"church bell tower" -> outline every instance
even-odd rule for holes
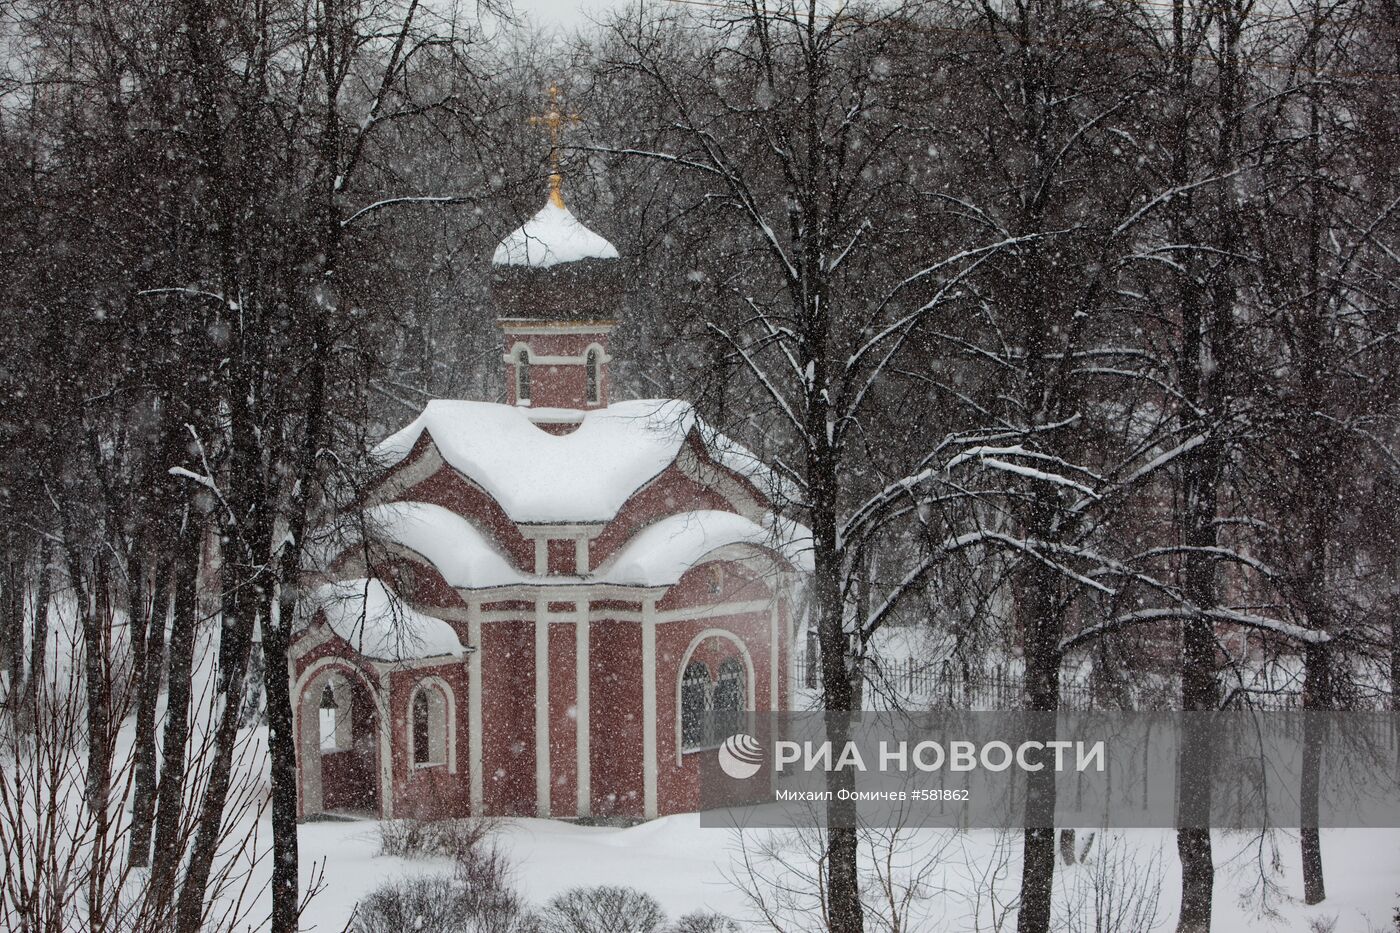
[[[552,423],[567,431],[577,422],[577,413],[607,406],[609,396],[608,337],[616,322],[611,316],[621,297],[621,262],[613,244],[581,223],[565,204],[559,160],[559,136],[566,125],[578,121],[576,116],[560,112],[558,87],[551,87],[549,109],[530,122],[547,127],[552,139],[548,202],[535,215],[500,242],[492,257],[491,298],[503,336],[508,404],[538,410],[531,418],[547,430]]]

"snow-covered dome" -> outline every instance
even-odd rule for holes
[[[492,259],[493,265],[547,268],[558,264],[590,259],[616,259],[620,256],[614,245],[605,238],[584,226],[563,203],[561,199],[552,196],[543,208],[524,224],[512,232],[497,246]]]

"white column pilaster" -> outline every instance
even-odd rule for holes
[[[473,601],[468,604],[468,647],[473,649],[469,655],[467,664],[469,685],[468,710],[468,748],[470,808],[473,816],[484,815],[484,766],[482,726],[483,699],[481,610],[478,602]]]
[[[390,672],[382,669],[379,673],[380,696],[375,699],[379,723],[380,774],[381,786],[380,802],[381,818],[386,820],[394,818],[393,797],[393,765],[392,738],[391,691]]]
[[[780,695],[780,626],[779,599],[776,590],[772,596],[770,611],[770,664],[769,668],[770,680],[770,697],[769,712],[775,712],[779,709]]]
[[[575,628],[576,640],[576,737],[577,815],[581,817],[591,815],[590,703],[590,650],[589,607],[587,599],[580,599],[576,606],[577,611]]]
[[[541,595],[536,602],[535,637],[535,739],[537,816],[549,818],[551,809],[550,804],[551,778],[549,714],[549,623],[547,598]]]
[[[644,812],[645,818],[655,818],[658,814],[657,686],[656,612],[654,599],[646,599],[643,603],[642,632],[642,688]]]

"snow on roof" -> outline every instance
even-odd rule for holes
[[[619,255],[615,247],[606,239],[584,226],[566,207],[550,202],[524,224],[512,232],[497,246],[492,259],[493,265],[510,265],[546,268],[557,264],[586,259],[617,259]]]
[[[366,509],[367,518],[378,536],[402,545],[420,554],[435,567],[450,586],[465,588],[494,587],[520,582],[523,576],[510,563],[470,521],[439,505],[419,502],[392,502]]]
[[[739,514],[716,510],[699,510],[668,516],[638,531],[611,559],[586,577],[595,582],[627,586],[671,586],[709,553],[730,545],[751,545],[770,548],[798,568],[811,571],[810,536],[805,527],[791,521],[761,525]],[[366,510],[376,534],[412,549],[433,565],[450,586],[466,589],[526,584],[541,585],[572,585],[585,578],[574,576],[536,576],[516,569],[471,522],[437,504],[417,502],[391,502]]]
[[[363,656],[388,661],[402,661],[444,656],[461,656],[464,649],[453,628],[442,620],[426,615],[412,608],[378,580],[361,578],[328,584],[317,588],[312,595],[313,603],[322,610],[331,629]]]
[[[610,521],[633,493],[674,461],[689,430],[699,427],[708,449],[721,463],[753,481],[761,490],[771,474],[758,458],[738,444],[707,428],[690,405],[677,400],[635,400],[580,414],[580,427],[565,435],[550,434],[533,424],[530,409],[487,402],[431,400],[417,419],[379,444],[373,453],[387,468],[405,458],[426,430],[447,463],[487,491],[514,521],[560,523]]]
[[[666,517],[641,530],[598,572],[600,581],[624,585],[661,586],[672,584],[709,553],[728,545],[745,544],[771,548],[801,567],[807,552],[805,539],[781,541],[772,528],[765,528],[745,517],[734,513],[714,510],[699,510]]]

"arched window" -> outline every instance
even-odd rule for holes
[[[339,677],[333,676],[327,679],[322,690],[319,709],[320,752],[333,753],[350,750],[352,742],[352,730],[349,684]]]
[[[709,670],[705,664],[693,661],[685,668],[681,690],[682,746],[687,750],[706,747],[706,737],[707,712],[710,702],[711,684]]]
[[[449,713],[447,699],[442,689],[437,684],[423,683],[414,692],[410,707],[410,717],[412,760],[414,767],[428,767],[446,764],[448,760],[448,746]]]
[[[531,394],[529,350],[523,347],[516,353],[516,396],[517,402],[529,402]]]
[[[713,698],[715,741],[720,742],[741,729],[741,719],[745,706],[745,669],[742,661],[735,657],[730,657],[720,664],[718,680],[714,688]]]
[[[588,403],[593,404],[598,403],[600,396],[599,369],[598,350],[589,348],[585,358],[586,378],[586,398]]]

